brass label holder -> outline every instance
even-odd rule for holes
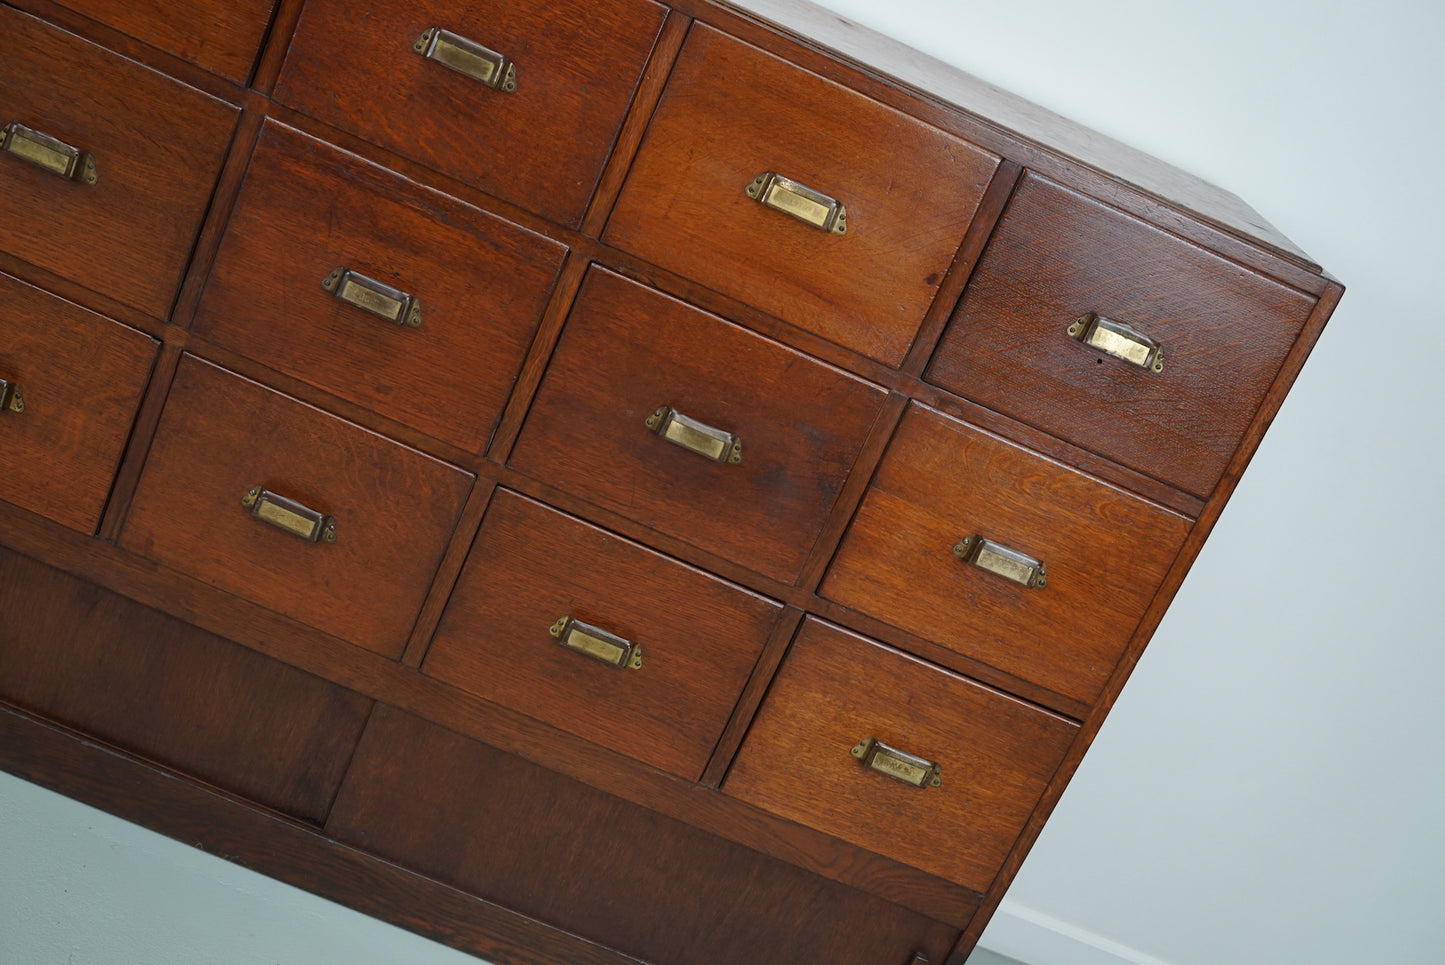
[[[422,56],[491,88],[506,93],[516,92],[517,84],[515,63],[502,54],[464,37],[440,28],[431,27],[413,43],[413,50]]]
[[[34,130],[17,122],[10,122],[0,132],[0,150],[34,164],[62,178],[90,185],[96,184],[98,179],[95,161],[92,155],[42,132]]]
[[[345,267],[338,267],[324,278],[320,286],[340,300],[400,326],[418,328],[421,324],[421,311],[419,301],[412,295]]]
[[[0,412],[11,411],[22,414],[25,410],[25,405],[21,388],[18,383],[0,378]]]
[[[829,196],[773,172],[763,172],[744,189],[747,196],[772,209],[788,215],[825,232],[838,235],[846,234],[846,209],[844,204]]]
[[[854,745],[850,753],[870,769],[898,781],[918,788],[941,787],[941,765],[884,744],[872,736]]]
[[[298,502],[276,494],[257,485],[248,491],[242,499],[242,505],[249,508],[251,516],[309,542],[336,543],[335,521],[332,517],[313,510]]]
[[[1127,324],[1091,312],[1082,316],[1067,328],[1067,334],[1087,346],[1156,374],[1162,373],[1164,367],[1162,347],[1152,339]]]
[[[1044,588],[1047,582],[1047,569],[1044,563],[1016,550],[980,536],[963,537],[953,548],[953,553],[964,562],[1028,588]]]
[[[689,417],[667,406],[660,406],[645,421],[645,426],[665,440],[715,462],[731,464],[740,464],[742,460],[742,441],[737,435],[716,428]]]
[[[620,669],[639,669],[642,665],[642,650],[640,644],[625,639],[600,628],[575,620],[569,615],[558,619],[549,629],[550,635],[570,650]]]

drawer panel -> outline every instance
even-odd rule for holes
[[[468,450],[480,450],[491,436],[536,328],[566,251],[563,246],[395,175],[286,127],[267,123],[192,327],[197,333],[302,380]],[[419,307],[419,325],[398,324],[355,303],[363,299],[322,285],[340,267],[410,295]]]
[[[701,776],[782,606],[512,493],[498,490],[422,669],[425,673],[607,747],[694,781]],[[548,629],[563,617],[604,630],[640,648],[640,667],[615,666],[564,646]]]
[[[600,175],[664,18],[665,8],[648,0],[534,0],[481,4],[453,0],[356,3],[352,0],[308,0],[275,92],[280,102],[560,223],[578,225]],[[440,28],[507,58],[515,67],[515,91],[495,89],[414,50],[414,43],[432,28]]]
[[[811,619],[805,623],[782,666],[722,787],[725,792],[772,812],[981,892],[986,891],[1076,734],[1078,725],[841,629]],[[853,749],[869,739],[938,766],[940,785],[919,787],[893,779],[856,757]]]
[[[90,535],[96,530],[157,353],[157,343],[150,337],[0,273],[0,379],[12,387],[0,387],[0,450],[4,455],[4,480],[0,498]]]
[[[472,483],[471,475],[188,355],[182,359],[119,544],[205,582],[390,657],[399,657]],[[335,541],[310,543],[283,528],[300,518],[273,498],[248,511],[242,500],[255,486],[334,519]]]
[[[926,377],[936,384],[1202,498],[1208,498],[1312,308],[1314,300],[1097,201],[1030,174],[1023,180],[993,235],[940,344]],[[1162,371],[1157,372],[1095,349],[1068,334],[1071,326],[1090,313],[1130,327],[1163,348]],[[1125,354],[1141,343],[1125,336]]]
[[[712,29],[697,24],[692,29],[606,231],[605,239],[669,269],[872,358],[895,365],[903,360],[1000,158]],[[775,173],[843,204],[847,233],[838,234],[764,205],[746,192],[765,171]],[[780,184],[770,192],[776,206],[801,205],[808,217],[822,213],[806,195]]]
[[[937,412],[915,405],[907,412],[821,587],[824,596],[1068,697],[1090,704],[1097,698],[1189,532],[1188,520]],[[954,551],[962,539],[981,537],[1044,564],[1044,585],[1029,588],[1012,579],[1008,562],[972,566]]]
[[[515,467],[603,506],[787,583],[795,580],[884,400],[880,388],[610,272],[594,269],[587,277],[511,458]],[[662,406],[739,440],[741,462],[716,461],[669,441],[646,424]],[[689,442],[685,429],[678,430],[678,442]]]
[[[324,818],[359,739],[371,700],[19,555],[0,548],[0,698],[275,809],[318,823]]]
[[[237,116],[237,108],[8,7],[0,7],[0,34],[5,37],[6,54],[0,64],[0,125],[18,123],[94,157],[95,183],[68,179],[11,153],[0,152],[0,249],[161,319],[168,314],[213,189]]]
[[[247,83],[276,0],[58,0],[62,5],[240,84]]]

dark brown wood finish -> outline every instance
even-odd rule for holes
[[[810,960],[859,964],[900,961],[920,946],[941,958],[956,934],[953,929],[699,832],[686,824],[618,800],[410,716],[382,709],[374,717],[326,828],[337,838],[484,897],[491,896],[528,915],[651,962],[781,965]]]
[[[70,181],[10,154],[0,154],[0,248],[162,319],[169,311],[226,152],[238,109],[9,7],[0,6],[0,31],[5,37],[6,55],[0,63],[0,104],[7,113],[0,124],[17,122],[94,155],[97,182]]]
[[[596,186],[666,14],[666,8],[649,0],[530,0],[480,7],[455,0],[436,3],[308,0],[275,93],[279,101],[561,223],[577,225]],[[516,65],[516,91],[508,93],[492,89],[414,53],[412,43],[431,27],[443,28],[510,58]]]
[[[484,448],[505,404],[566,253],[562,246],[326,146],[291,129],[270,122],[263,132],[191,329],[197,334],[323,389],[473,452]],[[420,304],[420,327],[395,324],[339,299],[321,284],[338,267],[351,270],[409,294]]]
[[[611,273],[594,270],[585,283],[510,461],[514,467],[788,583],[797,577],[885,399],[884,390]],[[742,438],[741,463],[714,462],[670,443],[646,427],[645,420],[662,405]]]
[[[902,362],[999,162],[998,157],[804,71],[701,24],[693,28],[605,233],[605,240],[891,366]],[[769,170],[840,200],[846,206],[847,234],[833,235],[761,205],[744,193],[751,181]]]
[[[474,477],[189,356],[182,361],[119,542],[121,546],[379,652],[399,658]],[[336,543],[309,543],[252,517],[240,500],[257,485],[336,519]]]
[[[2,498],[88,534],[96,529],[157,352],[157,343],[152,338],[48,294],[0,273],[0,302],[6,309],[0,316],[0,379],[17,385],[23,412],[9,405],[0,408],[0,442],[5,464]]]

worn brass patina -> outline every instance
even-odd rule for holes
[[[1088,313],[1081,317],[1068,328],[1067,332],[1070,336],[1099,351],[1155,373],[1163,372],[1163,349],[1157,342],[1128,325],[1093,313]]]
[[[444,29],[433,27],[424,32],[413,44],[413,49],[423,56],[466,76],[488,87],[508,93],[515,92],[517,85],[515,64],[505,56],[482,45]]]
[[[884,744],[872,736],[852,747],[851,753],[870,769],[904,783],[921,788],[941,786],[941,765]]]
[[[98,178],[94,158],[89,154],[46,134],[27,127],[13,121],[0,131],[0,150],[30,162],[58,176],[90,185],[97,183]]]
[[[335,523],[332,517],[313,510],[293,500],[283,497],[257,486],[248,491],[242,500],[242,504],[250,509],[252,516],[276,527],[310,542],[321,542],[334,543],[336,539]]]
[[[746,187],[746,194],[766,206],[791,216],[821,230],[839,235],[846,234],[846,209],[842,203],[828,196],[773,172],[764,172]]]
[[[1029,588],[1041,588],[1046,585],[1047,571],[1045,564],[1023,553],[979,536],[964,537],[953,549],[954,554],[967,563]]]
[[[642,653],[640,645],[594,626],[575,620],[568,615],[558,619],[549,629],[549,633],[563,645],[574,651],[620,669],[639,669],[642,665]]]

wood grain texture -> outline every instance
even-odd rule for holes
[[[119,545],[382,654],[399,657],[472,484],[472,476],[188,355],[182,360],[120,540]],[[310,544],[252,517],[239,500],[256,485],[336,518],[337,542]]]
[[[969,887],[983,889],[991,882],[1078,731],[1076,724],[838,628],[809,618],[788,654],[723,786],[723,791],[784,817],[840,837]],[[941,766],[942,786],[917,788],[874,772],[852,756],[850,748],[870,737]]]
[[[928,381],[1207,499],[1315,301],[1112,208],[1036,176],[1025,177],[989,243],[927,373]],[[1157,374],[1091,350],[1067,335],[1068,326],[1089,311],[1130,325],[1164,346],[1164,371]]]
[[[1190,531],[1188,520],[964,424],[916,405],[907,414],[821,588],[822,595],[1086,704],[1096,699]],[[1047,585],[1030,589],[963,562],[951,552],[961,538],[981,536],[1042,561],[1047,567]]]
[[[222,163],[238,113],[236,108],[10,8],[0,6],[0,35],[5,36],[6,56],[0,63],[0,101],[6,114],[0,123],[17,121],[94,155],[98,178],[94,185],[66,180],[14,156],[0,154],[0,248],[162,319],[168,314]]]
[[[59,0],[67,7],[167,52],[175,54],[239,84],[245,84],[248,80],[276,0]]]
[[[275,93],[280,102],[565,225],[578,225],[611,150],[667,10],[650,0],[581,0],[468,3],[453,0],[437,3],[308,0]],[[508,56],[516,64],[517,90],[509,94],[493,90],[412,52],[412,43],[430,27],[444,28]]]
[[[659,963],[790,965],[802,960],[864,965],[903,960],[920,947],[942,958],[956,930],[708,835],[688,825],[626,803],[404,714],[382,707],[372,720],[327,828],[335,837],[483,897],[495,896],[520,912],[647,961]]]
[[[787,583],[796,579],[887,395],[882,389],[608,272],[595,269],[587,278],[511,458],[513,467]],[[645,427],[647,417],[664,404],[743,439],[741,464],[715,463],[664,440]]]
[[[370,700],[12,552],[0,548],[0,698],[299,818],[320,823],[327,813],[371,708]]]
[[[694,25],[604,236],[606,241],[891,366],[901,363],[951,262],[1000,158],[705,26]],[[744,193],[747,185],[770,170],[844,202],[847,209],[847,235],[831,235],[759,204]]]
[[[332,148],[272,121],[265,127],[191,329],[200,335],[318,387],[475,453],[485,447],[507,399],[565,256],[565,247]],[[394,324],[340,300],[320,285],[339,266],[350,269],[411,294],[420,303],[420,328]]]
[[[422,672],[692,781],[699,778],[753,669],[782,606],[503,489],[495,495],[423,667]],[[642,667],[615,668],[565,648],[548,633],[554,621],[569,616],[641,646]]]
[[[88,534],[95,532],[159,347],[150,337],[0,274],[0,367],[0,378],[17,384],[23,396],[24,411],[0,410],[0,450],[4,451],[5,473],[0,497]]]

